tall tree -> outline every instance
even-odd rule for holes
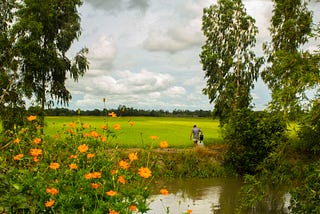
[[[272,42],[264,44],[264,52],[266,53],[268,65],[264,71],[262,71],[261,76],[272,92],[271,108],[283,112],[283,117],[287,118],[288,112],[295,112],[295,111],[305,97],[306,90],[312,88],[318,81],[318,72],[316,68],[316,64],[314,59],[310,53],[302,49],[302,45],[307,42],[312,31],[312,14],[307,8],[307,3],[302,3],[301,0],[273,0],[274,6],[271,22],[270,32],[272,37]]]
[[[17,85],[17,62],[15,58],[14,47],[14,39],[9,32],[13,29],[12,28],[14,17],[14,12],[16,9],[16,0],[0,0],[0,64],[0,117],[4,130],[12,130],[16,124],[20,124],[21,123],[25,107],[24,104],[25,104],[22,98],[22,93],[19,89]]]
[[[77,8],[82,5],[82,0],[25,0],[21,2],[20,8],[17,13],[17,19],[14,28],[14,32],[16,36],[16,46],[21,64],[20,78],[24,92],[30,99],[33,95],[41,105],[41,109],[40,116],[44,116],[43,114],[46,104],[51,104],[53,99],[62,104],[67,104],[71,98],[70,92],[66,89],[65,84],[68,72],[71,78],[77,81],[79,77],[83,76],[88,68],[88,63],[85,54],[89,51],[85,48],[78,52],[74,59],[69,59],[66,54],[70,48],[75,39],[79,37],[81,32],[80,25],[80,18]]]
[[[263,62],[262,58],[257,58],[252,49],[255,45],[256,41],[255,37],[258,31],[255,25],[255,20],[247,14],[243,4],[241,0],[218,0],[217,4],[204,9],[202,20],[202,29],[206,39],[205,45],[202,46],[202,51],[200,55],[201,61],[207,82],[206,88],[203,89],[204,94],[208,95],[210,102],[214,102],[214,113],[222,119],[225,118],[237,109],[249,108],[252,98],[249,91],[254,87],[254,81],[258,79],[259,69]]]
[[[1,10],[0,17],[0,74],[1,72],[0,79],[0,83],[1,87],[0,88],[1,92],[0,97],[0,104],[4,103],[5,98],[8,93],[9,88],[11,84],[6,84],[9,80],[9,76],[12,59],[13,59],[12,54],[12,42],[10,38],[10,25],[12,24],[13,16],[14,1],[9,1],[1,0],[0,3],[0,12]]]

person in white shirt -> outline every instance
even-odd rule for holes
[[[196,124],[194,124],[193,128],[192,128],[190,136],[190,140],[193,139],[194,144],[195,148],[198,144],[199,136],[200,133],[202,133],[201,129],[196,126]]]

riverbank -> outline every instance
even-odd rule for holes
[[[190,178],[194,177],[201,178],[224,177],[230,174],[230,172],[222,166],[223,160],[223,155],[226,148],[226,144],[217,144],[206,147],[202,147],[183,149],[171,148],[159,149],[161,148],[153,149],[133,149],[135,148],[127,149],[119,149],[120,155],[126,157],[129,153],[136,152],[141,159],[151,159],[153,164],[151,167],[153,170],[153,174],[156,178],[159,177]]]

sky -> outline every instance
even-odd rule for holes
[[[85,110],[100,109],[104,108],[103,98],[106,98],[106,108],[116,108],[121,105],[138,109],[153,110],[212,110],[213,106],[208,97],[201,92],[207,86],[199,56],[201,49],[205,42],[205,38],[201,30],[203,9],[217,2],[208,0],[84,0],[84,4],[79,9],[81,20],[82,33],[79,40],[75,42],[69,52],[70,58],[83,47],[87,47],[89,51],[88,58],[90,67],[86,74],[76,82],[67,79],[66,86],[73,96],[68,108]],[[259,30],[255,51],[258,56],[262,55],[262,43],[270,40],[268,28],[273,6],[271,0],[245,0],[244,4],[248,14],[253,17]],[[264,109],[270,100],[270,92],[262,81],[258,80],[252,93],[255,109]],[[320,2],[313,2],[310,8],[314,11],[320,11]],[[308,48],[315,49],[317,45],[313,44]],[[319,12],[313,14],[319,20]]]

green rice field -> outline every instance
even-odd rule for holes
[[[87,127],[89,124],[91,130],[94,129],[98,132],[102,134],[102,126],[107,125],[112,132],[114,132],[116,137],[112,138],[109,137],[108,140],[111,145],[117,145],[123,148],[138,148],[151,145],[157,147],[159,142],[163,141],[167,141],[170,148],[183,148],[192,147],[193,143],[190,139],[190,135],[192,127],[195,123],[204,132],[204,145],[210,145],[218,143],[222,141],[221,135],[221,131],[219,127],[219,121],[211,118],[200,118],[160,117],[100,117],[90,116],[68,117],[59,116],[57,117],[45,117],[45,135],[54,136],[57,132],[61,132],[63,130],[67,130],[70,123],[75,122],[80,129],[85,123]],[[116,125],[120,126],[119,130],[112,128]],[[152,140],[150,136],[156,136],[157,140]]]

